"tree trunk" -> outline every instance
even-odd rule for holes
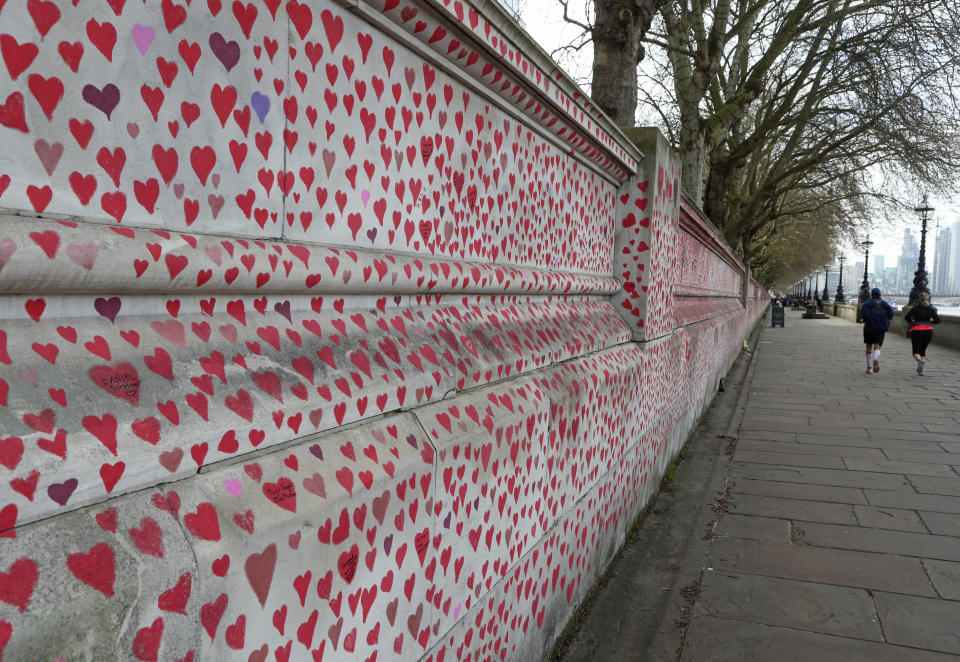
[[[681,111],[681,126],[679,132],[679,147],[682,169],[681,175],[682,187],[685,193],[699,205],[703,206],[704,183],[706,155],[705,136],[699,116],[695,114],[690,115]]]
[[[596,17],[592,31],[594,50],[593,74],[591,86],[593,101],[620,127],[634,126],[638,98],[636,72],[637,65],[644,55],[640,40],[650,26],[653,14],[664,0],[597,0],[594,4]]]
[[[734,179],[735,167],[729,160],[727,150],[720,146],[712,152],[709,174],[706,180],[706,188],[703,200],[702,208],[707,217],[722,231],[726,229],[729,211],[728,204],[728,199]]]

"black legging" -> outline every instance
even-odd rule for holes
[[[925,351],[933,336],[933,330],[914,330],[916,331],[911,331],[910,336],[912,344],[913,354],[923,357],[925,356]]]

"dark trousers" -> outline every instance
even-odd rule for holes
[[[917,331],[911,331],[910,336],[912,345],[913,353],[921,356],[921,357],[925,356],[925,351],[932,339],[933,335],[933,330],[919,330]]]

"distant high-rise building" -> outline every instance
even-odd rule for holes
[[[919,248],[916,239],[907,227],[905,228],[901,253],[898,259],[896,284],[893,288],[896,293],[905,294],[909,292],[913,286],[913,279],[917,266],[919,254]]]
[[[887,291],[895,287],[897,280],[898,271],[896,267],[889,267],[877,272],[879,281],[882,273],[882,278],[880,286],[882,290]]]
[[[871,277],[871,284],[880,288],[885,292],[895,287],[895,280],[890,280],[887,274],[887,270],[885,267],[885,255],[876,255],[871,257],[871,263],[869,266]]]
[[[953,294],[960,293],[960,217],[959,216],[950,227],[949,251],[947,285],[944,289],[944,294]]]
[[[931,277],[929,281],[931,290],[935,295],[948,294],[955,292],[951,288],[950,276],[951,238],[951,227],[945,227],[940,229],[935,238],[933,267]]]

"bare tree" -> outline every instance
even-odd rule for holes
[[[674,73],[674,100],[679,114],[678,144],[684,164],[684,187],[733,241],[746,215],[754,215],[762,200],[797,182],[805,171],[829,160],[845,162],[838,172],[861,171],[877,164],[890,164],[935,188],[945,187],[958,164],[955,150],[960,120],[952,87],[960,60],[955,12],[945,0],[675,0],[661,11],[662,20],[645,39],[661,49],[651,56],[668,60]],[[746,170],[752,186],[735,186]]]
[[[953,7],[954,0],[667,0],[645,34],[636,3],[622,6],[622,0],[593,0],[593,20],[582,24],[595,50],[593,97],[620,124],[631,124],[639,100],[642,115],[653,118],[679,149],[685,190],[751,263],[761,271],[787,229],[830,237],[847,235],[893,209],[904,208],[904,190],[912,185],[936,192],[951,191],[960,162],[960,113],[955,86],[960,79],[960,16]],[[644,50],[629,44],[636,33],[648,50],[639,74],[644,82],[639,96],[626,92]],[[656,0],[644,4],[647,10],[659,6]]]

